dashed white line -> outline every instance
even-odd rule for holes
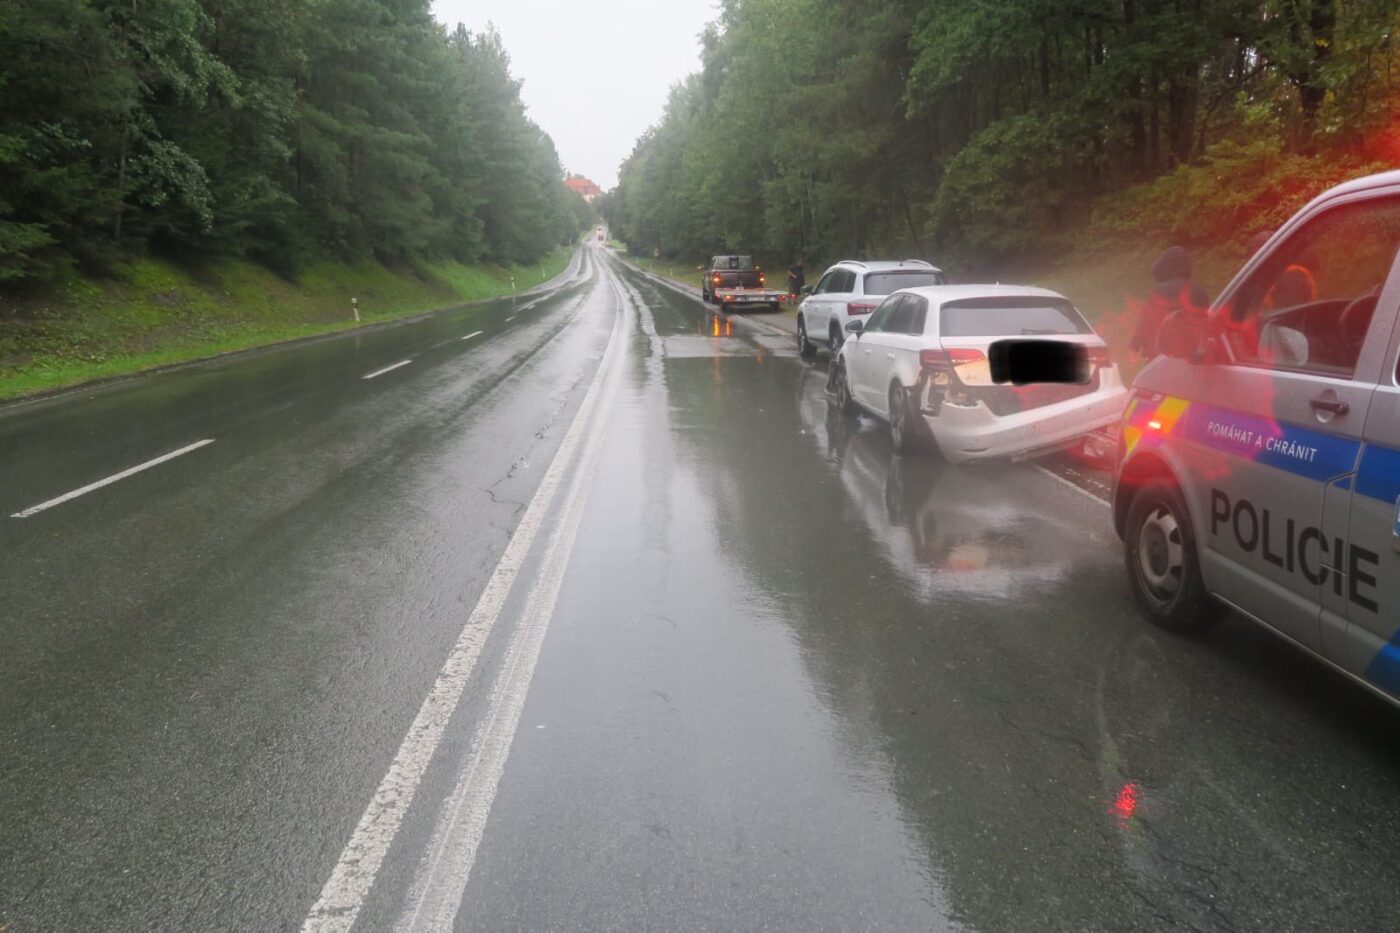
[[[214,443],[214,439],[204,439],[102,479],[60,496],[11,515],[12,518],[26,518],[86,494],[178,457]]]
[[[464,341],[470,340],[482,334],[482,331],[477,331],[459,338]]]
[[[362,376],[362,380],[369,380],[411,364],[412,360],[404,360]]]
[[[482,651],[579,447],[583,444],[602,396],[604,382],[623,339],[619,314],[601,365],[541,482],[385,774],[303,924],[302,931],[350,931],[420,785],[422,778],[462,697]]]

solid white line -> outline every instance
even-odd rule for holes
[[[473,339],[483,333],[482,331],[478,331],[464,336],[460,339],[464,341]]]
[[[368,380],[373,379],[379,376],[411,364],[412,360],[404,360],[360,377],[364,380]]]
[[[604,358],[566,434],[508,544],[385,774],[301,928],[305,931],[348,931],[354,924],[446,728],[461,699],[482,650],[589,425],[622,333],[621,315],[615,323]]]
[[[1088,490],[1057,474],[1051,470],[1039,464],[1032,464],[1035,468],[1056,481],[1072,489],[1102,506],[1110,506],[1110,501]]]
[[[409,891],[406,911],[396,928],[401,933],[450,930],[460,910],[467,885],[520,720],[534,672],[565,575],[587,501],[592,475],[623,367],[613,365],[602,405],[560,508],[561,515],[537,573],[537,577],[489,697],[486,718],[477,731],[469,760],[444,807],[426,856]]]
[[[26,518],[83,495],[213,443],[215,439],[205,439],[107,477],[60,496],[11,515],[12,518]]]

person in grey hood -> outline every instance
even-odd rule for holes
[[[1163,252],[1152,265],[1153,287],[1142,307],[1138,323],[1128,347],[1134,361],[1149,360],[1158,355],[1157,334],[1166,318],[1179,310],[1204,314],[1211,299],[1192,279],[1192,261],[1189,253],[1183,247],[1173,246]]]

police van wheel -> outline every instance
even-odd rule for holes
[[[1160,479],[1147,482],[1135,495],[1127,517],[1125,557],[1127,570],[1139,605],[1152,622],[1166,629],[1181,632],[1199,632],[1208,629],[1223,617],[1226,609],[1206,592],[1200,571],[1196,541],[1182,495],[1173,483]]]

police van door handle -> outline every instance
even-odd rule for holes
[[[1334,415],[1341,416],[1349,413],[1349,403],[1332,398],[1322,397],[1310,399],[1310,405],[1314,410],[1329,412]]]

